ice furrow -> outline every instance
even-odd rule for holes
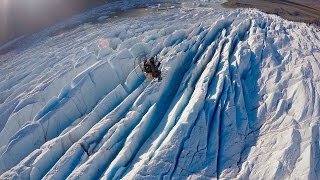
[[[170,119],[173,119],[168,121],[171,122],[165,128],[166,129],[163,134],[161,134],[160,138],[156,140],[155,146],[150,148],[155,149],[149,153],[149,158],[148,158],[143,161],[140,162],[142,163],[146,163],[148,160],[149,162],[153,155],[154,153],[154,152],[158,147],[163,140],[163,139],[166,135],[165,136],[165,132],[170,132],[171,127],[174,127],[171,125],[174,120],[176,118]],[[199,62],[201,61],[199,61],[197,66],[193,66],[195,67],[194,69],[196,70],[195,73],[192,73],[191,79],[190,81],[192,82],[196,80],[200,74],[199,73],[200,72],[202,67],[203,69],[206,64],[205,61],[200,63]],[[201,58],[205,57],[205,59],[209,60],[212,53],[211,51],[215,51],[210,49],[211,46],[215,46],[215,43],[214,43],[210,46],[209,47],[209,53],[207,53]],[[184,91],[184,94],[192,92],[191,90],[190,92],[190,87],[192,90],[193,83],[188,82],[189,86],[188,84],[189,89],[188,87],[185,93]],[[179,103],[184,101],[189,99],[184,96],[186,95],[178,95],[180,96],[176,96],[175,99],[178,97],[183,98],[182,100],[178,101]],[[172,108],[170,108],[168,112],[172,112],[170,111],[176,112],[178,109],[175,110],[175,108],[184,107],[180,105],[176,105],[172,111]],[[190,79],[189,74],[188,72],[184,78],[186,80],[182,80],[182,82],[183,82],[188,79]],[[182,90],[181,87],[183,87],[186,85],[182,85],[185,83],[182,83],[179,88],[178,92]],[[163,118],[166,119],[168,118],[168,114]],[[173,102],[177,102],[177,100],[173,100]],[[178,114],[174,115],[176,116],[180,115]],[[200,42],[202,42],[201,39]],[[195,80],[191,80],[193,79],[195,79]],[[198,76],[197,73],[199,74]],[[170,118],[170,113],[169,116]],[[215,49],[214,47],[213,49]],[[192,67],[191,69],[193,69]]]
[[[111,90],[112,86],[107,89],[103,88],[100,90],[102,84],[100,83],[100,87],[96,87],[97,90],[95,91],[94,86],[90,84],[91,80],[90,81],[86,81],[87,76],[84,74],[79,76],[74,81],[71,85],[76,85],[73,91],[67,85],[61,92],[58,99],[54,100],[41,112],[39,112],[35,118],[35,120],[42,124],[47,131],[45,132],[46,136],[45,139],[49,140],[55,137],[72,121],[77,118],[81,116],[80,112],[74,111],[73,114],[70,114],[72,119],[69,121],[61,121],[65,119],[63,113],[63,108],[68,106],[72,108],[75,107],[75,104],[69,103],[73,101],[68,101],[68,94],[77,93],[79,92],[83,95],[81,92],[83,88],[78,87],[92,86],[91,90],[87,88],[85,93],[89,93],[92,91],[97,93],[96,98]],[[25,152],[19,156],[17,156],[13,159],[12,159],[11,163],[16,163],[14,162],[21,161],[19,159],[24,157],[29,152],[33,151],[34,149],[39,147],[37,143],[35,147],[30,146],[28,151],[25,147]],[[95,73],[102,73],[106,72],[104,68],[108,68],[107,64],[98,64],[90,69],[95,69]],[[89,99],[84,101],[87,105],[87,111],[88,113],[90,108],[95,104],[98,99]],[[19,148],[23,143],[22,139],[18,144],[9,144],[9,148]],[[22,129],[20,133],[25,134],[33,134],[33,131],[29,131],[28,127],[23,129]],[[6,152],[3,153],[0,158],[6,158],[7,156]],[[96,81],[101,82],[101,79],[95,75]],[[112,85],[115,86],[117,82],[115,80]],[[32,142],[38,142],[37,137]],[[56,119],[56,122],[54,123],[51,119]],[[51,111],[56,109],[58,111]],[[78,88],[81,91],[77,91]],[[83,76],[84,78],[80,77]]]
[[[158,123],[155,122],[162,120],[161,119],[161,115],[160,117],[158,113],[157,118],[154,117],[152,118],[155,123],[153,123],[153,128],[150,128],[149,126],[149,132],[152,132],[154,127],[156,127]],[[167,111],[165,109],[167,108],[164,108],[170,104],[166,103],[162,105],[161,101],[158,101],[160,102],[156,105],[159,107],[161,107],[162,111],[163,112]],[[111,173],[107,173],[109,172],[109,169],[111,169],[110,172],[114,171],[115,170],[110,168],[106,171],[106,175],[105,178],[107,178],[107,179],[112,177],[116,174]],[[125,171],[125,170],[128,165],[123,166],[120,171],[121,172]],[[201,62],[200,67],[206,64],[205,60],[204,62]],[[210,59],[210,55],[213,52],[210,53],[209,51],[207,59]],[[115,179],[116,178],[122,174],[123,173],[117,173],[117,177],[115,175]],[[192,79],[197,78],[197,74],[196,76],[191,78]],[[196,70],[196,72],[201,72],[201,70]],[[214,51],[215,50],[211,50],[210,45],[209,48],[211,51]],[[132,151],[132,147],[130,147],[130,151]],[[157,142],[161,142],[163,140],[161,140]],[[166,93],[169,94],[173,94],[171,93]],[[122,153],[125,154],[129,154],[127,153]],[[150,135],[146,135],[144,136],[148,136]],[[112,162],[111,167],[113,164]],[[128,143],[130,142],[129,140]],[[132,156],[131,159],[133,158]],[[143,132],[145,132],[144,130]],[[121,157],[120,155],[119,157]],[[165,105],[166,104],[168,105]]]
[[[235,102],[235,88],[240,79],[235,75],[238,75],[238,72],[242,73],[242,69],[238,69],[235,63],[237,59],[235,55],[239,55],[239,51],[241,52],[244,43],[249,37],[248,33],[251,26],[251,19],[246,21],[242,22],[233,30],[232,30],[227,42],[222,53],[222,61],[226,65],[220,70],[225,73],[224,87],[223,91],[227,93],[225,97],[220,106],[222,112],[218,113],[221,114],[218,116],[216,121],[220,121],[218,127],[219,134],[218,135],[219,138],[217,151],[217,177],[221,176],[222,171],[227,171],[229,178],[231,178],[236,175],[237,170],[235,164],[239,161],[240,157],[241,149],[245,146],[241,143],[244,139],[244,134],[246,134],[246,129],[238,129],[237,122],[236,123],[237,116],[245,116],[247,115],[238,114],[234,107],[239,105],[239,107],[243,106],[244,102]],[[242,63],[247,63],[244,55],[241,53],[241,60],[238,65],[241,67]],[[242,119],[242,123],[246,124],[245,119]],[[229,137],[236,137],[238,138],[229,139]],[[232,147],[236,145],[238,147]]]
[[[72,144],[82,137],[86,131],[101,119],[98,117],[102,117],[107,114],[106,113],[106,112],[111,111],[116,104],[120,100],[121,102],[121,96],[123,97],[126,93],[122,87],[118,86],[115,90],[108,94],[97,106],[81,123],[62,136],[54,140],[55,143],[51,142],[53,144],[54,144],[59,147],[61,143],[65,142],[64,143],[64,148],[61,148],[62,152],[58,153],[50,151],[46,151],[46,147],[49,145],[44,145],[42,149],[42,157],[47,156],[47,157],[51,157],[51,164],[53,159],[56,159],[60,157]],[[34,162],[34,166],[39,168],[37,168],[37,171],[41,170],[38,174],[41,178],[44,174],[53,164],[50,165],[50,163],[46,163],[39,161],[41,162]],[[110,102],[110,101],[115,103],[113,106]],[[40,163],[41,166],[37,165]],[[37,176],[32,176],[35,177]]]
[[[93,116],[96,120],[92,122],[90,118],[87,122],[94,126],[89,130],[89,128],[85,131],[81,128],[84,124],[80,124],[78,128],[78,133],[77,131],[69,133],[69,137],[74,143],[68,150],[50,170],[45,177],[50,179],[53,178],[66,178],[76,166],[80,166],[82,162],[79,162],[79,158],[76,156],[82,156],[84,152],[78,150],[80,142],[86,150],[87,149],[89,156],[95,153],[93,151],[95,144],[100,141],[107,130],[111,128],[116,120],[122,117],[124,112],[126,112],[129,107],[133,104],[133,100],[137,98],[138,95],[142,92],[143,88],[140,86],[135,90],[125,99],[118,106],[102,119],[98,117]],[[96,108],[97,110],[92,112],[104,112],[103,108],[105,107],[101,106]],[[106,97],[106,101],[100,105],[103,105],[111,100]],[[68,164],[73,164],[74,166],[72,169]],[[72,152],[78,152],[81,154],[77,155]],[[116,94],[117,93],[122,91],[115,90]],[[113,101],[117,100],[118,99],[114,99]],[[55,172],[60,172],[58,174]],[[85,134],[83,133],[88,132]]]
[[[209,61],[212,57],[211,57],[216,48],[218,40],[217,40],[208,47],[207,51],[203,56],[202,54],[201,60],[198,60],[197,64],[191,68],[190,68],[189,72],[191,73],[187,72],[185,77],[180,86],[178,92],[183,90],[184,92],[182,93],[177,97],[173,100],[175,106],[174,107],[169,109],[170,113],[165,116],[164,119],[168,119],[168,122],[164,128],[160,136],[156,141],[158,143],[154,143],[155,146],[151,149],[154,149],[150,155],[150,156],[148,160],[149,162],[153,155],[155,150],[159,148],[160,144],[172,129],[177,122],[178,119],[183,110],[182,108],[186,106],[186,105],[190,99],[191,95],[195,88],[195,84],[200,76],[202,74],[200,74],[203,70]],[[193,58],[197,59],[197,55]],[[188,81],[189,82],[185,83],[184,82],[188,80]],[[174,100],[178,98],[180,99],[178,100]]]
[[[198,100],[204,97],[202,94],[206,94],[206,89],[208,88],[199,88],[199,85],[200,87],[203,82],[204,84],[203,86],[209,82],[210,82],[210,77],[213,75],[206,75],[206,73],[214,74],[215,72],[214,67],[217,66],[218,62],[217,58],[213,58],[216,60],[212,60],[211,59],[213,55],[212,51],[211,53],[207,53],[212,54],[210,58],[210,55],[206,58],[211,61],[209,63],[206,67],[200,78],[197,82],[197,84],[195,90],[200,89],[202,89],[204,92],[197,94],[197,91],[193,92],[193,94],[190,100],[188,100],[188,104],[181,115],[178,120],[179,124],[175,126],[174,127],[171,131],[168,137],[164,142],[169,141],[167,140],[172,141],[172,138],[168,139],[168,138],[176,135],[172,135],[173,131],[175,133],[180,133],[178,134],[180,135],[176,137],[179,137],[184,133],[180,131],[186,131],[190,132],[185,134],[187,135],[180,137],[183,138],[184,136],[184,140],[180,141],[178,140],[180,139],[174,140],[180,142],[180,148],[176,147],[178,148],[179,152],[175,152],[176,156],[176,161],[178,161],[180,155],[183,148],[182,148],[184,143],[183,142],[187,140],[191,132],[193,125],[187,126],[187,122],[185,126],[182,125],[184,120],[191,119],[190,121],[194,122],[195,124],[196,120],[195,119],[192,121],[193,118],[187,118],[188,116],[192,117],[197,118],[198,114],[197,116],[198,111],[197,110],[192,110],[193,108],[191,107],[195,106],[195,108],[199,108],[200,111],[201,107],[201,100]],[[173,166],[171,170],[170,169],[170,174],[174,175],[172,174],[175,172],[177,165]],[[170,162],[174,164],[178,163],[171,160],[172,159],[168,159],[164,162]],[[152,163],[159,157],[154,157],[151,161],[150,163]],[[191,102],[196,102],[200,103],[199,105],[195,104],[189,103]],[[160,150],[161,153],[162,145],[157,152],[158,155]],[[216,57],[218,53],[219,55],[219,50],[217,50],[215,55]],[[209,45],[209,50],[212,50],[212,47],[211,49]],[[193,99],[197,99],[197,101],[191,100]],[[213,48],[213,53],[215,51],[214,49],[216,48]],[[191,113],[194,111],[194,115]],[[191,81],[192,79],[187,78]],[[176,129],[178,128],[179,130]],[[172,143],[175,144],[177,143]]]
[[[172,93],[171,91],[166,92],[165,90],[169,88],[167,87],[166,89],[166,86],[179,87],[174,84],[181,81],[177,79],[174,80],[171,80],[171,84],[167,83],[164,83],[164,86],[161,87],[162,90],[159,92],[162,93],[167,92],[164,94],[168,94],[165,96],[171,95],[169,94],[174,94],[176,88],[170,88],[172,89]],[[137,102],[142,102],[144,101],[146,97],[150,96],[149,93],[145,93],[151,91],[152,93],[152,91],[155,87],[151,85],[149,89],[148,86],[144,92],[145,95],[139,97],[139,99],[137,99]],[[174,70],[175,69],[171,70],[170,74],[177,73],[184,73],[182,72],[186,70],[186,68],[182,68],[178,67],[178,69]],[[104,144],[100,149],[98,152],[102,150],[101,149],[102,148],[108,144],[110,138],[114,137],[115,135],[113,134],[108,136],[103,139],[106,139],[106,143],[104,143]],[[165,110],[167,105],[162,105],[163,110]],[[183,58],[184,61],[188,60],[187,56],[186,55],[184,60]],[[139,107],[136,102],[135,105],[135,106]],[[170,82],[170,79],[165,80],[169,82]],[[147,101],[146,101],[146,103],[151,103]],[[173,77],[171,76],[169,76],[169,77]],[[159,98],[158,96],[157,100]],[[132,115],[128,114],[130,115],[129,117]],[[161,117],[161,116],[162,115],[158,116]],[[100,167],[103,168],[103,167],[104,166]],[[184,46],[180,47],[181,48]],[[112,159],[108,160],[109,161]],[[168,77],[168,73],[167,75]],[[151,88],[152,86],[152,90]],[[153,101],[155,101],[154,99]],[[165,104],[167,104],[166,102]],[[144,107],[143,109],[145,109]],[[125,120],[124,122],[126,122]],[[135,124],[134,126],[136,126]],[[108,167],[108,164],[107,165]]]

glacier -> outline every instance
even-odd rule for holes
[[[253,9],[223,9],[218,2],[190,1],[169,4],[162,9],[162,4],[152,4],[143,9],[144,14],[131,17],[114,17],[106,12],[115,7],[127,9],[149,2],[119,1],[90,11],[27,38],[16,48],[0,56],[0,179],[320,179],[320,157],[319,134],[320,102],[319,98],[320,86],[320,27],[285,20],[277,16],[263,13]],[[147,80],[136,63],[136,58],[156,56],[161,59],[162,81]],[[93,17],[98,20],[94,23],[84,21]],[[70,25],[75,28],[62,30]]]

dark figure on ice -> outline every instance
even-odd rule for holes
[[[144,60],[142,69],[145,74],[146,74],[147,78],[151,80],[155,78],[158,78],[159,82],[161,79],[161,71],[159,69],[161,63],[160,62],[155,59],[157,58],[151,57],[152,58],[148,59],[147,58]]]

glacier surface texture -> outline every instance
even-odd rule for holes
[[[0,179],[193,179],[320,179],[319,125],[320,112],[320,33],[317,27],[289,21],[251,9],[234,10],[224,9],[217,3],[205,4],[189,2],[169,5],[164,8],[156,5],[143,9],[144,13],[133,17],[114,17],[101,13],[109,7],[99,8],[70,20],[69,24],[99,14],[98,21],[94,23],[82,23],[67,30],[59,31],[63,23],[32,36],[15,49],[0,56]],[[148,81],[136,63],[136,59],[155,55],[161,60],[162,81]],[[109,5],[130,8],[130,3],[116,2]]]

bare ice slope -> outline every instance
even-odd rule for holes
[[[320,179],[319,127],[320,103],[319,95],[320,89],[320,29],[300,23],[291,22],[253,10],[226,10],[216,6],[197,6],[186,5],[178,8],[173,7],[141,17],[120,19],[100,24],[86,24],[52,37],[43,37],[30,45],[0,56],[0,169],[1,179],[180,179]],[[161,69],[163,81],[147,81],[135,62],[136,57],[157,55],[162,59]]]

